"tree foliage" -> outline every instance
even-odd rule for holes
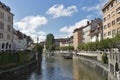
[[[43,46],[42,46],[38,44],[36,44],[35,48],[38,53],[38,54],[42,54],[43,52]]]
[[[54,35],[50,33],[51,34],[48,34],[46,38],[45,45],[47,50],[51,51],[55,50],[55,46],[54,41],[55,43],[54,39]]]
[[[113,38],[109,38],[101,40],[102,41],[91,42],[84,44],[79,44],[78,48],[79,50],[92,51],[99,50],[103,51],[105,49],[115,48],[119,47],[115,44],[118,42],[120,42],[120,34],[118,34]]]
[[[62,46],[64,47],[59,47],[59,50],[64,50],[62,51],[67,50],[74,50],[74,47],[72,46]]]
[[[27,46],[29,46],[32,42],[33,44],[33,41],[31,37],[29,36],[26,37],[27,42]]]
[[[107,64],[108,62],[108,58],[106,53],[103,53],[102,55],[102,59],[103,63]]]

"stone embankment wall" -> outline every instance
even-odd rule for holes
[[[18,67],[10,69],[5,71],[1,71],[0,74],[0,79],[5,80],[11,80],[11,78],[14,78],[26,73],[35,69],[36,69],[37,65],[37,61],[32,61],[26,64],[27,65],[22,65]]]
[[[73,59],[77,59],[82,63],[86,65],[90,68],[97,70],[96,71],[104,76],[108,76],[108,66],[104,64],[103,64],[100,62],[95,60],[84,58],[86,57],[77,56],[73,56]]]

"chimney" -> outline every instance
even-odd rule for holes
[[[89,23],[91,22],[87,21],[87,25],[91,24]]]
[[[91,20],[92,23],[94,20]]]

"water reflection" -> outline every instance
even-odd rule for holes
[[[95,71],[96,70],[91,69],[84,64],[77,60],[73,60],[73,67],[74,79],[77,80],[105,80],[105,77],[104,77]]]
[[[76,60],[66,60],[60,57],[53,57],[49,58],[47,57],[43,57],[42,63],[42,67],[39,69],[35,69],[37,70],[29,74],[25,75],[24,75],[23,79],[22,76],[19,78],[15,80],[104,80],[104,78],[98,74],[98,73],[91,69],[90,69],[80,62]]]

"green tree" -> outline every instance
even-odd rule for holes
[[[74,47],[72,46],[63,46],[58,48],[61,50],[74,50]]]
[[[36,44],[35,48],[39,55],[40,53],[40,56],[43,52],[43,46],[42,46],[38,44]]]
[[[51,34],[47,34],[46,41],[45,40],[46,49],[50,51],[56,50],[55,49],[55,44],[53,43],[55,43],[54,39],[54,35],[50,33]]]
[[[107,64],[108,62],[108,58],[106,53],[103,53],[102,55],[102,59],[103,63]]]

